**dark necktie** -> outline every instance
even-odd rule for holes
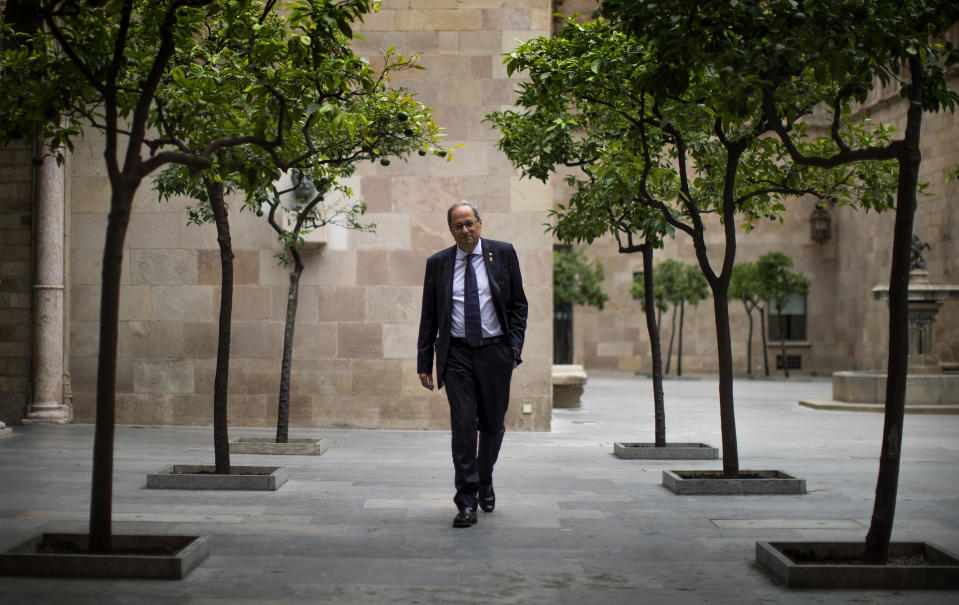
[[[470,345],[474,347],[479,347],[482,336],[482,326],[477,281],[472,261],[473,254],[468,254],[465,258],[466,264],[465,268],[464,291],[465,338]]]

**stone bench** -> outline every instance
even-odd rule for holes
[[[580,398],[587,380],[587,375],[582,366],[574,364],[552,365],[553,408],[572,408],[581,406]]]

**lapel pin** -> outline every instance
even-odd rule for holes
[[[494,262],[493,261],[493,254],[491,250],[488,254],[488,258],[490,263]]]

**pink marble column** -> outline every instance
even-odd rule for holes
[[[46,157],[37,172],[36,184],[34,259],[34,287],[33,362],[34,366],[33,399],[28,405],[25,423],[36,422],[67,423],[71,418],[71,410],[63,401],[64,349],[64,232],[66,187],[65,182],[66,167],[57,164],[54,157]]]

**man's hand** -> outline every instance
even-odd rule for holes
[[[432,373],[419,373],[418,375],[423,386],[429,390],[434,390],[434,386],[432,377]]]

